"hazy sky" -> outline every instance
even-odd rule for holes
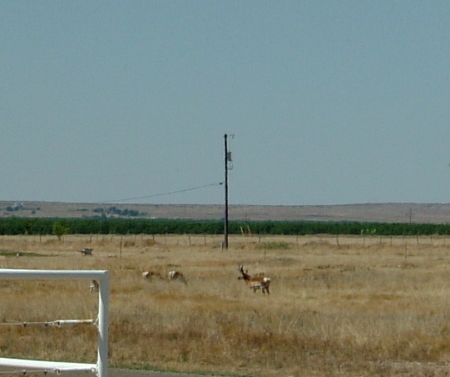
[[[136,1],[37,1],[6,0],[0,2],[0,173],[2,178],[0,200],[84,202],[151,203],[222,204],[224,198],[224,134],[236,135],[227,142],[233,158],[233,169],[229,171],[229,204],[298,205],[346,204],[376,202],[450,202],[450,2],[413,0],[297,1]]]

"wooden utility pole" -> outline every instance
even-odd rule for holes
[[[224,237],[223,248],[228,249],[228,161],[229,159],[227,141],[227,134],[224,135],[225,158],[225,204],[224,225]]]

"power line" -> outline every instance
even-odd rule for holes
[[[192,191],[200,189],[207,187],[218,186],[223,184],[223,182],[215,182],[217,183],[213,183],[184,189],[174,191],[170,191],[162,193],[154,194],[145,196],[129,198],[121,199],[110,200],[101,202],[105,203],[121,202],[125,201],[138,200],[151,198],[155,197],[171,195],[180,193],[185,192]]]

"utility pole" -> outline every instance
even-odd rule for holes
[[[232,170],[233,167],[232,162],[231,151],[228,151],[227,139],[228,135],[226,134],[224,135],[225,157],[225,205],[224,228],[224,237],[223,248],[228,249],[228,170]],[[230,134],[231,138],[234,138],[234,134]]]
[[[224,225],[224,237],[223,248],[228,249],[228,158],[229,160],[227,141],[227,134],[224,135],[225,158],[225,204]]]

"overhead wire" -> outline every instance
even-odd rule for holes
[[[164,196],[181,193],[184,192],[192,191],[200,189],[207,187],[218,186],[223,185],[224,182],[214,182],[216,183],[207,184],[199,186],[183,189],[172,191],[143,196],[139,197],[135,197],[122,199],[109,200],[101,201],[101,203],[106,203],[121,202],[135,200],[139,200],[151,198],[155,197]]]

